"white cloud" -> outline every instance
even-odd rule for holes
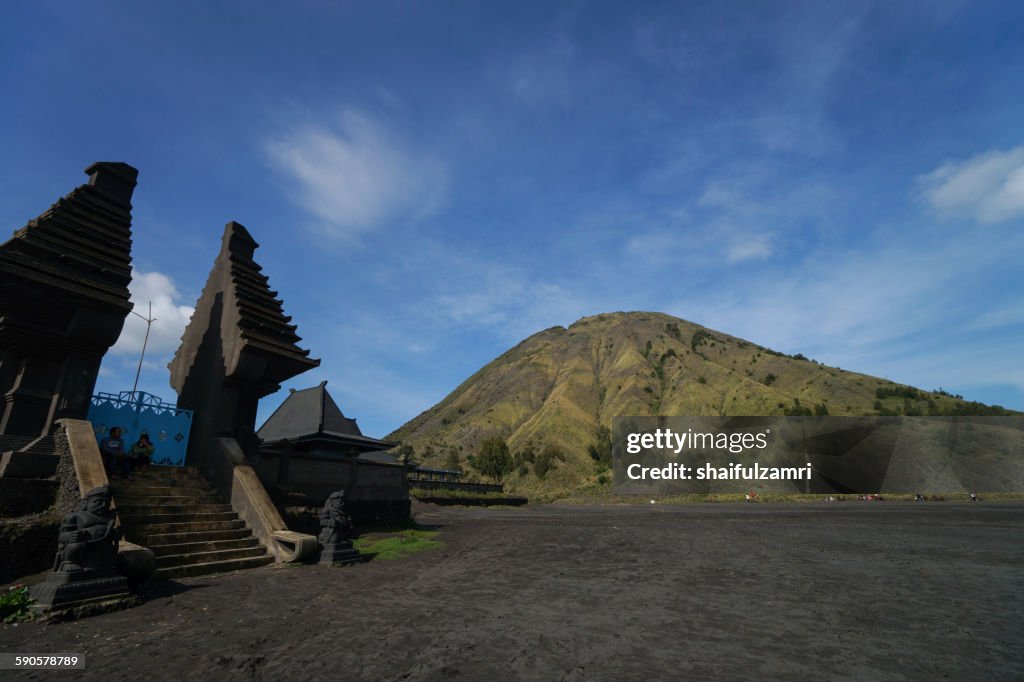
[[[180,343],[181,336],[194,310],[191,306],[180,304],[181,296],[170,277],[160,272],[143,272],[134,269],[129,287],[135,313],[149,317],[149,304],[152,303],[152,316],[155,320],[151,327],[146,349],[147,358],[167,355],[174,352]],[[111,353],[117,355],[137,355],[141,350],[146,333],[146,322],[132,313],[128,315],[119,339],[111,349]]]
[[[962,161],[949,161],[930,173],[919,177],[922,196],[935,211],[944,216],[967,216],[983,223],[993,223],[1024,215],[1024,145],[1004,152],[996,150],[983,153]]]
[[[288,186],[295,203],[318,219],[325,231],[339,237],[349,237],[372,229],[389,220],[414,219],[432,213],[441,203],[447,187],[447,170],[445,164],[430,156],[405,149],[386,129],[368,117],[345,110],[336,126],[302,125],[266,143],[265,152]]]
[[[775,270],[725,284],[716,292],[690,294],[667,308],[667,312],[784,352],[800,352],[828,363],[897,380],[915,382],[928,388],[960,381],[1024,384],[1024,373],[1014,363],[993,361],[992,357],[1013,358],[1020,356],[1020,341],[1008,331],[1013,324],[1020,324],[1022,307],[1011,304],[996,308],[976,287],[985,285],[984,273],[1005,269],[1007,256],[1024,243],[1021,237],[961,233],[948,240],[925,243],[911,238],[899,243],[886,241],[887,247],[839,254],[826,251],[810,254],[800,267],[784,272]],[[981,371],[983,351],[1000,346],[1016,346],[1016,352],[991,353],[985,373]],[[961,365],[973,368],[974,374],[956,369]]]
[[[736,263],[748,260],[765,259],[772,255],[773,249],[769,236],[765,234],[745,234],[734,237],[730,243],[727,252],[727,258],[730,263]]]
[[[436,300],[437,312],[460,324],[491,328],[506,342],[516,342],[547,327],[564,324],[566,319],[573,320],[587,312],[587,307],[576,295],[557,284],[532,279],[521,272],[492,263],[491,271],[480,276],[476,286],[470,290],[440,294]]]

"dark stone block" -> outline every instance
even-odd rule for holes
[[[59,485],[57,481],[41,479],[28,479],[0,478],[0,516],[14,517],[43,512],[53,505]]]
[[[0,521],[0,584],[9,583],[23,576],[34,575],[52,567],[60,525],[60,517],[47,514]]]

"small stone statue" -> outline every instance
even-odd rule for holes
[[[65,517],[61,524],[58,537],[58,547],[52,571],[45,582],[34,587],[32,593],[41,606],[49,608],[128,596],[127,579],[117,573],[118,544],[122,533],[116,526],[116,516],[111,508],[112,496],[109,486],[104,485],[89,491],[76,510]]]
[[[353,526],[350,517],[344,513],[344,491],[336,491],[329,496],[320,514],[321,530],[318,537],[318,541],[324,548],[321,554],[320,563],[352,563],[361,560],[359,552],[352,545]]]
[[[344,513],[344,491],[336,491],[329,496],[320,514],[321,530],[318,537],[319,542],[324,545],[338,545],[345,543],[350,546],[353,527],[349,516]]]
[[[115,527],[115,516],[111,507],[112,495],[108,486],[101,486],[90,491],[79,504],[77,510],[67,515],[61,523],[58,539],[58,549],[53,569],[56,573],[73,574],[83,572],[91,575],[81,575],[79,579],[116,575],[116,560],[121,531]]]

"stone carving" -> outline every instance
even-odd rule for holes
[[[336,491],[329,496],[320,514],[321,530],[317,540],[323,545],[320,562],[328,564],[339,563],[352,563],[361,560],[359,552],[354,548],[351,540],[353,533],[353,528],[350,517],[344,512],[344,491]]]
[[[344,513],[344,491],[336,491],[329,496],[320,514],[321,530],[318,539],[321,544],[340,544],[346,542],[351,546],[352,525],[350,517]]]
[[[117,573],[118,544],[121,538],[120,529],[116,527],[115,513],[111,508],[112,496],[109,486],[104,485],[89,491],[76,510],[67,515],[61,523],[58,539],[58,548],[53,568],[46,582],[36,586],[32,594],[42,606],[52,607],[77,602],[114,598],[128,595],[128,580]]]
[[[70,574],[86,572],[98,577],[104,577],[114,574],[118,544],[122,533],[115,526],[115,516],[111,508],[112,496],[108,486],[101,486],[90,491],[78,506],[77,510],[67,515],[62,522],[58,539],[58,550],[53,569],[56,573]]]

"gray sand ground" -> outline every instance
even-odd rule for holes
[[[465,680],[812,679],[1024,679],[1024,503],[880,503],[846,502],[829,505],[715,505],[616,507],[539,506],[512,510],[434,509],[419,513],[419,523],[438,526],[448,547],[399,561],[379,561],[342,569],[317,566],[265,569],[167,584],[138,608],[68,624],[28,624],[0,629],[0,652],[81,652],[88,658],[85,679],[256,679]],[[55,673],[36,672],[24,676],[49,680]]]

